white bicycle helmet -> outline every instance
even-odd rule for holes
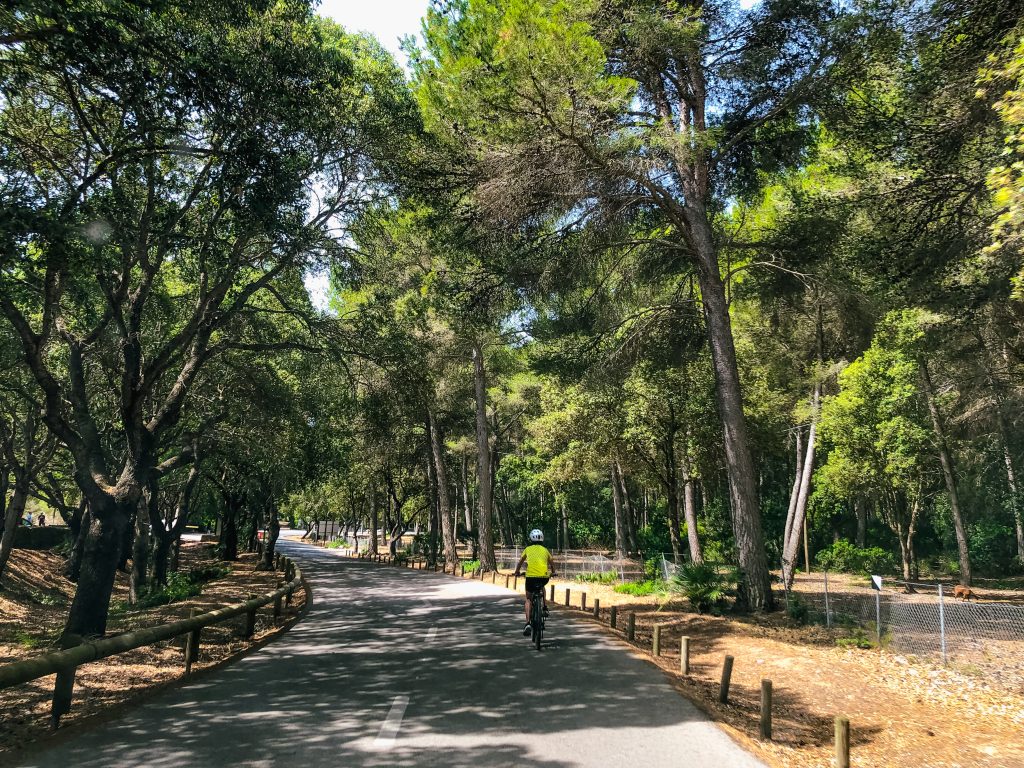
[[[544,538],[543,532],[539,529],[534,529],[530,531],[529,537],[532,542],[538,543],[543,542]]]

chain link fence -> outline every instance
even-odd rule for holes
[[[828,626],[857,628],[889,651],[910,655],[935,657],[945,663],[976,665],[1001,659],[1019,664],[1024,655],[1024,605],[992,600],[983,601],[958,599],[952,594],[953,588],[947,585],[883,581],[881,591],[848,577],[825,574],[798,575],[787,599],[791,606],[796,601],[803,604]]]
[[[555,569],[560,577],[573,578],[579,575],[600,575],[611,581],[619,583],[643,579],[643,565],[638,561],[626,558],[615,558],[604,553],[591,550],[565,550],[552,552]],[[511,570],[515,568],[522,554],[522,548],[517,547],[495,549],[496,562],[499,569]]]

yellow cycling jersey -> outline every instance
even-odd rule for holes
[[[525,577],[548,577],[550,572],[551,553],[543,546],[538,544],[534,544],[527,547],[523,550],[523,554],[526,558],[527,566]]]

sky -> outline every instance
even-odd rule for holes
[[[317,12],[333,19],[350,31],[364,31],[374,34],[383,45],[396,56],[399,62],[405,64],[405,58],[399,48],[399,39],[406,34],[419,34],[421,17],[426,13],[428,0],[322,0]]]

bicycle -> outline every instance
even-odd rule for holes
[[[539,652],[541,648],[544,626],[544,620],[543,611],[544,601],[543,592],[544,586],[527,594],[531,602],[530,622],[532,631],[531,636],[531,641]]]

